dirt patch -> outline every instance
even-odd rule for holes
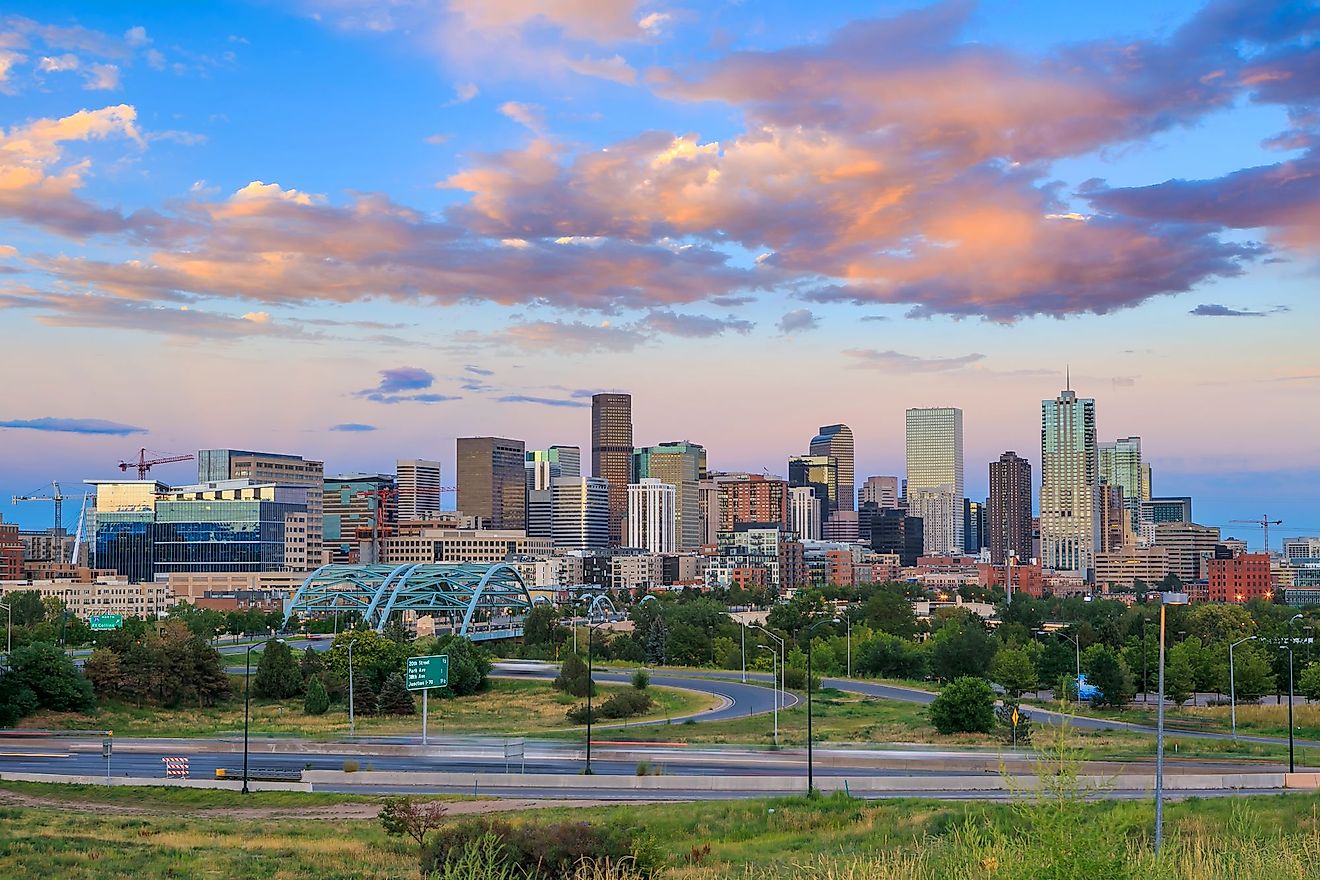
[[[380,802],[364,802],[294,807],[204,807],[181,806],[176,808],[166,806],[142,807],[88,800],[41,797],[0,789],[0,806],[120,815],[157,815],[209,817],[220,817],[244,820],[284,819],[289,820],[368,820],[376,818],[381,808]],[[558,807],[589,807],[610,805],[610,801],[545,799],[490,799],[446,802],[448,813],[454,816]]]

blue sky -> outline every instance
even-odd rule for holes
[[[452,467],[454,436],[490,433],[526,438],[530,446],[589,441],[580,391],[616,387],[634,392],[638,443],[687,438],[707,444],[714,467],[780,470],[825,422],[847,421],[858,435],[858,474],[902,472],[903,408],[952,404],[966,409],[968,493],[984,493],[985,463],[1010,447],[1037,460],[1039,401],[1058,392],[1066,365],[1080,394],[1096,397],[1102,438],[1141,434],[1161,494],[1194,494],[1198,520],[1219,524],[1268,512],[1301,531],[1320,532],[1315,285],[1320,222],[1320,87],[1313,59],[1320,18],[1314,3],[1116,4],[648,3],[599,0],[142,4],[10,3],[0,27],[0,305],[7,390],[0,398],[0,490],[6,497],[50,481],[102,477],[140,446],[169,453],[222,445],[307,453],[334,471],[389,469],[395,457],[435,457]],[[364,395],[403,368],[429,376],[407,395]],[[42,524],[46,507],[0,504],[5,520]],[[81,420],[109,421],[142,433],[89,433]],[[161,469],[162,480],[187,479],[187,465]]]

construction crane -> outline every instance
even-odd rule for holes
[[[355,493],[354,497],[366,497],[375,499],[375,505],[372,509],[372,563],[378,563],[380,555],[380,512],[387,509],[391,501],[396,502],[396,515],[397,513],[397,501],[401,490],[396,486],[386,486],[378,489],[365,490]],[[408,490],[409,494],[413,493],[422,494],[449,494],[457,491],[457,487],[446,486],[436,488],[426,487],[413,487]]]
[[[120,460],[118,467],[122,472],[126,472],[131,468],[137,468],[138,480],[145,480],[152,467],[156,465],[194,460],[195,456],[191,454],[179,455],[165,455],[158,453],[151,453],[155,458],[147,459],[147,449],[141,448],[136,462]]]
[[[53,502],[54,508],[54,526],[57,530],[63,527],[62,505],[68,496],[63,495],[58,481],[51,481],[52,493],[45,495],[38,495],[12,496],[12,503],[36,501],[46,501]]]
[[[1265,551],[1267,554],[1270,552],[1269,531],[1271,525],[1280,525],[1284,522],[1280,519],[1270,520],[1268,515],[1262,515],[1260,519],[1254,520],[1237,519],[1229,521],[1230,523],[1252,525],[1262,528]]]

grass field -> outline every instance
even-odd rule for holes
[[[549,682],[500,679],[491,679],[489,691],[472,696],[429,701],[429,729],[432,734],[463,733],[540,734],[573,727],[564,716],[567,709],[581,701],[553,689]],[[39,712],[24,719],[22,727],[41,729],[109,729],[117,736],[197,737],[241,733],[243,725],[243,703],[240,695],[215,707],[166,709],[141,707],[119,701],[104,701],[92,714]],[[347,708],[336,704],[322,716],[305,715],[301,700],[252,700],[250,728],[254,734],[327,738],[340,737],[348,733]],[[715,705],[716,698],[690,691],[652,686],[649,690],[657,705],[654,711],[635,720],[661,719],[693,713]],[[420,731],[420,698],[417,716],[356,717],[357,734],[411,734]],[[629,685],[600,685],[597,690],[604,696]]]
[[[817,877],[841,880],[897,880],[1085,878],[1089,880],[1277,880],[1320,875],[1320,798],[1310,794],[1266,797],[1196,800],[1167,805],[1165,858],[1157,862],[1150,854],[1151,805],[1131,802],[989,804],[914,800],[864,802],[841,797],[606,807],[561,806],[515,814],[517,821],[581,820],[637,828],[661,851],[664,878],[680,879]],[[177,805],[159,801],[156,790],[139,790],[138,805],[151,805],[145,812],[115,812],[117,804],[86,804],[87,793],[71,788],[62,799],[40,786],[41,795],[61,800],[39,807],[0,806],[0,876],[86,880],[178,878],[259,878],[283,880],[416,877],[415,850],[397,839],[387,838],[371,819],[252,818],[220,801],[207,813],[177,813]],[[320,805],[314,794],[280,797],[277,806]],[[0,795],[31,793],[31,788],[0,784]]]
[[[1287,702],[1277,703],[1272,697],[1258,704],[1238,704],[1237,709],[1237,727],[1239,734],[1281,737],[1287,737]],[[1178,709],[1167,705],[1165,716],[1166,727],[1203,731],[1228,733],[1231,729],[1231,709],[1227,706],[1186,706]],[[1156,708],[1153,703],[1148,705],[1138,702],[1123,710],[1094,709],[1083,703],[1079,710],[1079,714],[1153,726],[1156,722]],[[1320,704],[1309,704],[1297,699],[1294,706],[1295,736],[1302,739],[1320,740]]]

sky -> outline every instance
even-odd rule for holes
[[[325,0],[170,4],[9,2],[0,29],[0,516],[34,528],[50,522],[49,504],[7,504],[9,495],[115,476],[121,458],[222,447],[298,453],[325,461],[327,473],[392,470],[395,458],[437,458],[452,476],[455,437],[486,434],[589,447],[591,392],[631,391],[637,445],[685,438],[706,445],[712,469],[781,472],[824,423],[847,422],[857,438],[857,476],[903,473],[906,407],[962,407],[968,496],[985,497],[988,462],[1010,448],[1039,464],[1040,405],[1066,385],[1096,400],[1100,439],[1141,435],[1157,495],[1193,495],[1195,518],[1259,545],[1261,532],[1231,519],[1283,518],[1283,534],[1320,534],[1320,301],[1320,4],[1313,2],[910,3],[575,0]],[[180,484],[196,476],[189,463],[159,466],[156,478]]]

